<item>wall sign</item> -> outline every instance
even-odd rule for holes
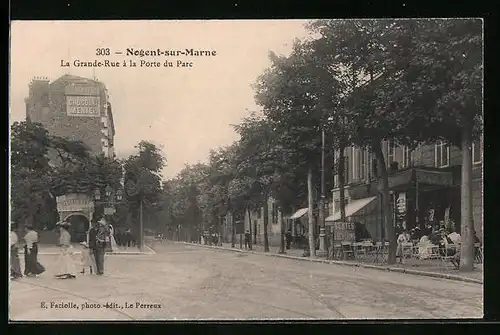
[[[90,117],[101,117],[100,108],[100,97],[92,96],[66,96],[67,106],[67,116]]]
[[[92,86],[86,85],[78,85],[72,84],[74,85],[69,85],[65,87],[65,93],[66,95],[79,96],[98,96],[100,95],[100,91],[99,87]]]
[[[334,238],[334,242],[355,242],[356,238],[355,237],[355,223],[353,222],[326,222],[326,225],[330,226],[333,228]]]

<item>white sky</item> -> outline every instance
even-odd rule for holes
[[[116,131],[115,144],[117,155],[122,158],[133,152],[135,144],[144,139],[161,146],[169,164],[162,173],[166,179],[172,177],[182,169],[185,163],[194,163],[207,160],[209,150],[231,143],[237,136],[230,125],[238,123],[250,110],[255,110],[254,93],[250,86],[270,64],[268,57],[269,51],[286,54],[290,52],[293,39],[307,37],[303,20],[254,20],[224,21],[211,20],[207,21],[13,21],[11,33],[11,122],[25,119],[25,108],[24,99],[28,93],[28,85],[33,76],[46,76],[52,81],[67,73],[91,78],[94,75],[107,86],[112,104]],[[77,59],[84,61],[104,60],[94,54],[99,47],[108,47],[113,51],[125,52],[126,48],[161,49],[212,49],[217,51],[217,57],[193,58],[194,68],[94,68],[59,67],[62,59],[72,62]],[[188,60],[187,57],[161,57],[146,57],[142,59],[163,61]],[[113,55],[105,58],[114,61],[134,58],[121,55]]]

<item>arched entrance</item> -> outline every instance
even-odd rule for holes
[[[71,226],[70,231],[72,241],[77,243],[81,242],[86,241],[87,237],[87,232],[90,227],[90,223],[88,218],[84,214],[77,213],[71,214],[65,219],[70,222]]]

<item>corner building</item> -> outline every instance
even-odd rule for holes
[[[105,85],[99,81],[67,74],[50,83],[49,78],[35,77],[29,85],[29,96],[25,99],[26,105],[26,121],[42,124],[50,134],[73,140],[82,141],[91,153],[96,155],[103,154],[107,157],[115,157],[114,142],[115,133],[112,110],[107,89]],[[94,204],[92,199],[85,194],[72,193],[58,196],[56,200],[60,219],[63,220],[68,218],[72,224],[72,238],[77,242],[84,240],[94,211]],[[57,166],[58,160],[56,154],[49,153],[50,163]]]

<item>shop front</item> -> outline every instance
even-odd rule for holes
[[[429,168],[413,168],[396,172],[389,176],[391,211],[397,232],[404,229],[410,230],[418,226],[424,232],[432,227],[437,227],[441,224],[452,230],[460,231],[460,189],[456,185],[451,171],[445,171]],[[374,241],[388,241],[388,235],[383,226],[383,211],[381,190],[378,181],[373,182],[355,185],[351,185],[348,191],[350,201],[345,207],[346,219],[355,224],[356,241],[367,239]],[[325,222],[337,222],[341,220],[338,209],[334,214],[326,218]]]

